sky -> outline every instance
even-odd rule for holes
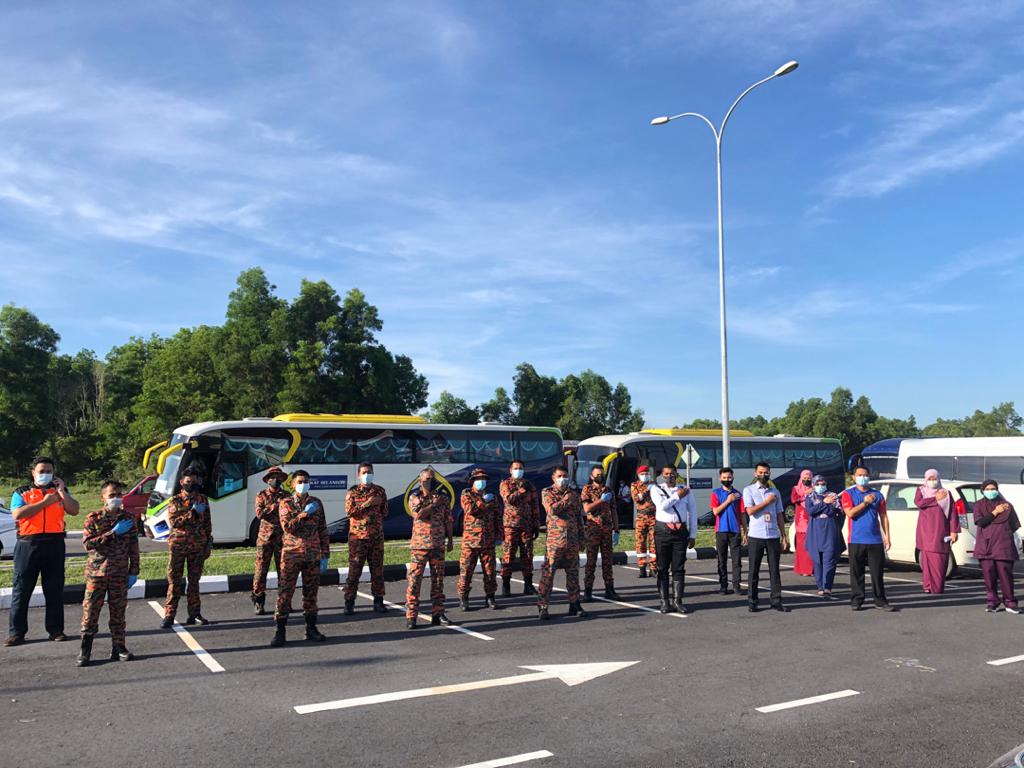
[[[651,117],[696,110],[718,124],[739,92],[793,58],[799,69],[748,94],[731,118],[722,141],[731,416],[780,415],[790,401],[848,387],[890,417],[959,417],[1021,396],[1024,262],[1024,6],[1016,2],[934,2],[749,0],[501,2],[136,2],[5,2],[0,12],[0,301],[27,307],[60,333],[63,353],[92,348],[100,357],[129,337],[222,322],[228,295],[242,269],[260,265],[285,299],[295,297],[302,279],[327,279],[341,294],[357,286],[380,311],[386,347],[409,356],[429,381],[432,401],[444,388],[476,404],[510,382],[520,361],[556,377],[590,368],[627,386],[652,427],[721,415],[714,136],[695,118],[652,128]]]

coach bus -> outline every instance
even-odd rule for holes
[[[711,490],[718,485],[718,472],[722,465],[722,439],[720,430],[682,429],[653,429],[630,434],[593,437],[580,442],[576,452],[575,483],[580,486],[585,485],[594,466],[604,466],[607,487],[618,492],[620,527],[632,527],[632,508],[627,488],[636,477],[637,467],[649,465],[655,475],[660,467],[671,465],[678,467],[681,478],[686,472],[683,457],[686,446],[692,444],[699,457],[690,468],[689,481],[701,518],[709,511]],[[735,474],[735,484],[739,489],[753,481],[755,464],[767,462],[772,467],[772,478],[788,507],[791,491],[804,468],[827,477],[829,487],[837,490],[844,487],[844,466],[840,440],[824,438],[802,438],[785,436],[757,437],[743,430],[730,431],[730,462]]]
[[[331,538],[346,539],[348,526],[343,506],[348,485],[357,482],[357,466],[365,460],[374,464],[374,482],[384,487],[389,497],[389,513],[384,526],[386,538],[408,537],[412,520],[406,512],[409,493],[416,487],[419,472],[428,466],[435,469],[439,484],[453,508],[457,530],[462,522],[458,499],[472,471],[480,466],[489,472],[494,488],[507,474],[511,460],[524,461],[526,477],[539,489],[550,485],[551,472],[564,461],[561,433],[555,428],[509,426],[493,424],[469,425],[431,424],[417,416],[285,414],[232,421],[195,423],[177,428],[164,445],[157,444],[146,456],[156,455],[157,480],[148,504],[146,523],[147,534],[162,541],[169,533],[165,512],[169,497],[179,490],[179,479],[183,469],[198,465],[205,475],[204,490],[210,501],[214,538],[217,543],[255,541],[258,524],[254,516],[255,496],[265,487],[261,478],[270,466],[281,465],[289,472],[301,468],[310,472],[310,492],[324,501]]]

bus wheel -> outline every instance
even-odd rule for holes
[[[247,542],[247,546],[256,546],[260,524],[260,520],[257,518],[252,521],[250,527],[249,536]]]

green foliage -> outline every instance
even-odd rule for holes
[[[470,407],[464,399],[455,396],[445,390],[440,393],[438,400],[431,405],[426,418],[432,423],[465,424],[476,424],[479,420],[479,414],[477,410]]]
[[[962,419],[939,419],[924,429],[924,434],[930,436],[964,437],[981,436],[1009,436],[1020,435],[1024,420],[1016,411],[1013,402],[1006,402],[993,407],[988,413],[977,410],[971,415]]]

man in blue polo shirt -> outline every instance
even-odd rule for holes
[[[758,588],[759,572],[762,561],[767,554],[771,588],[770,598],[772,609],[785,613],[790,610],[782,604],[782,587],[780,569],[780,556],[785,542],[784,511],[780,492],[770,481],[770,466],[762,461],[755,468],[755,482],[743,489],[743,505],[748,518],[747,529],[747,539],[749,551],[749,612],[758,612]]]
[[[746,535],[743,496],[733,486],[734,473],[730,467],[723,467],[719,474],[721,486],[711,492],[710,508],[715,517],[715,536],[720,587],[720,594],[727,595],[736,592],[744,594],[740,584],[741,576],[741,534]],[[731,550],[733,590],[729,589],[728,563]]]
[[[855,485],[841,493],[841,505],[849,522],[848,537],[848,550],[851,584],[851,606],[854,611],[860,611],[865,595],[865,564],[870,571],[875,607],[885,611],[898,610],[887,602],[883,579],[885,553],[890,547],[889,524],[884,497],[878,490],[869,488],[869,470],[862,466],[854,470]]]

